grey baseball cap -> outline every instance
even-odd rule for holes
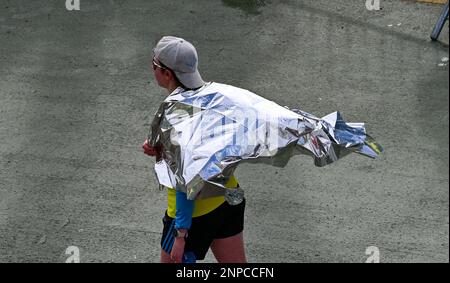
[[[153,51],[156,59],[173,71],[180,82],[188,88],[193,89],[203,86],[204,83],[197,68],[198,66],[198,56],[195,47],[189,42],[181,38],[170,36],[164,36],[159,41]]]

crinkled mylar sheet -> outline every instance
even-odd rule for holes
[[[339,112],[334,112],[324,117],[319,118],[297,109],[288,109],[247,90],[219,83],[209,83],[197,91],[185,91],[179,88],[166,98],[159,108],[152,123],[149,139],[150,146],[161,146],[161,157],[155,165],[155,171],[160,185],[177,189],[187,193],[189,199],[202,198],[225,194],[225,185],[241,161],[265,163],[280,167],[285,166],[291,157],[298,154],[313,156],[315,166],[324,166],[333,162],[352,152],[373,158],[377,157],[383,150],[366,132],[364,123],[346,123]]]

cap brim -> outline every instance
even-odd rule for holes
[[[195,72],[188,73],[178,72],[175,71],[175,73],[180,82],[186,87],[190,89],[193,89],[198,88],[204,85],[204,82],[200,75],[200,74],[197,69]]]

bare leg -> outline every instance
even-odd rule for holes
[[[170,257],[170,254],[169,254],[163,250],[161,250],[161,255],[160,262],[163,263],[173,263],[173,262]]]
[[[216,259],[220,263],[247,263],[245,252],[243,237],[243,232],[238,234],[227,238],[217,239],[213,240],[211,245],[211,249]]]

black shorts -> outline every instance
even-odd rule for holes
[[[197,260],[203,260],[204,259],[213,240],[217,239],[230,237],[238,234],[243,231],[244,223],[245,197],[244,199],[240,204],[233,206],[225,202],[217,208],[207,214],[197,217],[192,218],[192,222],[191,227],[188,232],[188,236],[186,240],[185,248],[185,252],[191,251],[195,253]],[[168,253],[171,251],[174,240],[172,233],[175,223],[174,218],[169,217],[166,212],[163,220],[163,232],[161,240],[161,248]]]

